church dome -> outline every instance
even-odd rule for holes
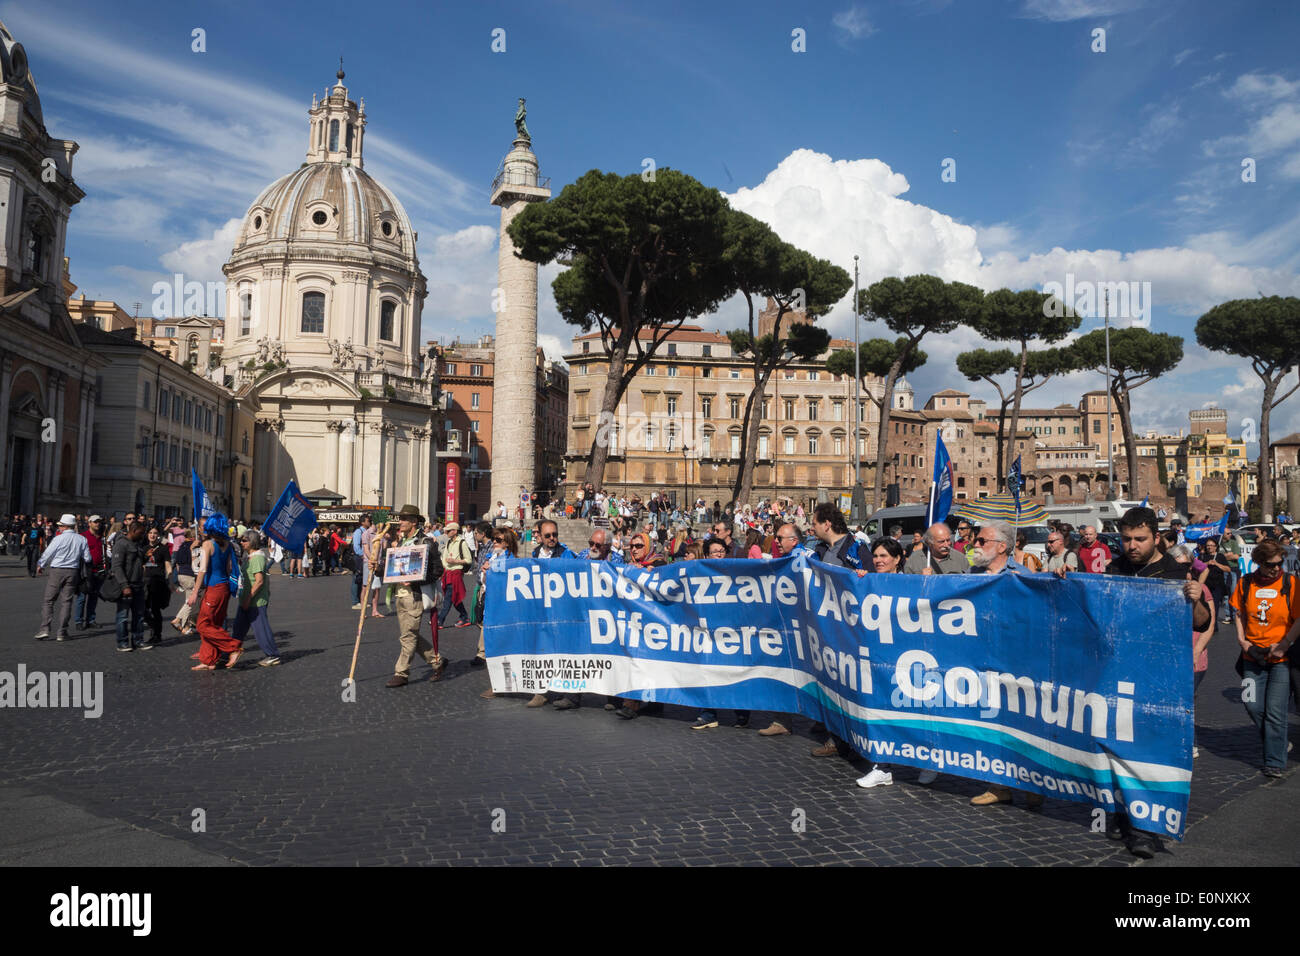
[[[256,254],[263,245],[271,245],[270,253],[285,254],[275,245],[344,243],[365,246],[376,252],[390,252],[416,266],[415,236],[406,212],[394,195],[364,171],[363,147],[366,123],[364,98],[359,105],[349,98],[341,66],[335,84],[319,102],[314,95],[309,113],[309,140],[306,161],[299,169],[272,183],[254,200],[245,215],[231,257],[240,259],[241,253]]]
[[[43,128],[43,115],[34,79],[30,71],[26,54],[21,44],[17,42],[4,24],[0,21],[0,83],[22,87],[27,93],[24,103],[24,110]]]
[[[362,169],[346,160],[310,162],[268,186],[249,207],[234,246],[235,255],[249,247],[267,242],[304,240],[313,243],[334,241],[360,244],[414,259],[416,255],[413,230],[404,208],[391,192]]]

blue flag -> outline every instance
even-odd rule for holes
[[[204,486],[196,471],[192,467],[192,493],[194,504],[194,518],[196,522],[201,519],[205,519],[214,513],[216,509],[212,505]]]
[[[1221,538],[1226,532],[1228,516],[1226,510],[1223,516],[1217,523],[1189,525],[1184,532],[1184,540],[1189,541],[1196,541],[1205,538]]]
[[[936,435],[936,446],[933,477],[928,507],[926,524],[927,528],[938,522],[946,519],[952,507],[954,482],[952,464],[941,435]]]
[[[276,541],[286,550],[297,551],[302,548],[311,529],[317,526],[317,519],[309,501],[299,491],[294,480],[290,480],[262,526],[266,536]]]
[[[1149,493],[1146,497],[1145,495],[1140,507],[1145,508],[1149,507]]]
[[[1007,476],[1007,485],[1014,497],[1018,526],[1021,510],[1021,492],[1024,483],[1022,474],[1021,457],[1018,455]]]

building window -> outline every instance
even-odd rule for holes
[[[386,341],[395,341],[395,319],[396,303],[391,300],[384,300],[381,304],[380,329],[380,338]]]
[[[645,451],[654,451],[654,436],[655,426],[652,424],[647,424],[645,432]]]
[[[674,443],[676,436],[676,427],[670,422],[666,427],[665,431],[666,451],[670,453],[675,451]]]
[[[740,419],[739,398],[733,397],[729,399],[729,417],[734,420],[735,419]]]
[[[186,399],[184,406],[184,424],[188,427],[192,425],[193,421],[193,401]]]
[[[147,380],[143,380],[143,393],[142,408],[147,409],[151,408],[152,400],[151,389],[152,391],[152,383]]]
[[[652,365],[647,365],[644,371],[646,376],[655,376],[657,373],[656,368]]]
[[[701,444],[700,451],[701,457],[706,458],[712,457],[711,446],[712,432],[704,432],[701,437]]]
[[[324,330],[324,316],[325,294],[320,292],[308,292],[303,295],[302,305],[301,328],[302,333],[323,334]]]
[[[180,470],[183,472],[187,472],[190,470],[191,450],[188,446],[182,449],[181,464]],[[197,456],[195,456],[195,460],[197,463]]]
[[[1093,434],[1101,434],[1101,422],[1097,419],[1093,419]]]
[[[667,352],[668,356],[672,357],[676,357],[678,353],[677,350],[677,344],[671,342],[667,344]]]
[[[246,429],[242,434],[241,447],[243,454],[247,455],[249,448],[249,441]]]
[[[730,372],[730,379],[739,379],[741,376],[740,371],[736,369],[732,369]]]
[[[809,436],[808,440],[809,454],[814,455],[818,454],[818,438],[815,436]]]
[[[329,150],[333,152],[338,151],[339,133],[339,123],[336,119],[330,121],[329,130]]]
[[[700,376],[703,378],[708,378],[712,377],[712,368],[707,366],[700,369]]]
[[[137,461],[140,467],[148,467],[149,463],[149,452],[150,442],[148,432],[144,430],[141,430]]]
[[[168,463],[169,461],[169,470],[174,472],[179,470],[178,466],[179,462],[179,446],[175,441],[170,444]]]
[[[164,328],[164,337],[171,339],[174,339],[176,336],[176,327],[172,326],[168,326]]]
[[[219,413],[216,418],[216,433],[217,437],[221,437],[223,434],[223,416]],[[244,439],[245,453],[247,450],[247,433],[245,433]]]
[[[843,455],[843,439],[840,437],[834,437],[834,453],[837,457]]]
[[[783,452],[787,455],[793,455],[795,452],[795,435],[785,435],[783,439]]]
[[[470,375],[476,377],[483,377],[483,365],[470,365]]]
[[[240,336],[248,336],[251,332],[252,295],[248,291],[240,294]]]
[[[734,459],[739,458],[741,454],[741,436],[738,434],[730,434],[730,457]]]
[[[677,413],[677,396],[667,396],[667,412],[670,417],[675,417]]]
[[[764,460],[769,458],[769,437],[766,435],[760,435],[759,440],[758,459]]]
[[[166,442],[155,437],[154,442],[154,467],[160,470],[164,467],[164,457],[166,449]]]
[[[806,374],[809,381],[818,381],[820,376],[818,371],[810,371]]]
[[[678,367],[674,365],[669,365],[667,371],[668,377],[678,377]]]
[[[711,413],[712,401],[711,397],[701,397],[701,416],[707,419],[711,417]]]
[[[158,415],[165,417],[169,414],[169,409],[170,393],[166,388],[160,388],[158,395]]]
[[[832,402],[832,421],[843,421],[843,402],[839,401]]]
[[[454,363],[446,363],[445,368],[445,374],[453,376],[457,374],[457,365]]]
[[[787,399],[783,401],[784,409],[784,419],[789,421],[791,420],[795,420],[795,402],[791,399]]]
[[[707,344],[702,346],[702,353],[703,357],[712,357],[711,346]]]
[[[858,458],[866,458],[866,441],[865,437],[859,437],[858,444]]]
[[[480,393],[471,393],[471,409],[480,409]]]
[[[818,418],[818,401],[814,400],[809,400],[808,405],[808,421],[816,421]]]
[[[471,423],[472,432],[476,434],[479,432],[479,426],[480,422],[477,420],[473,420]]]

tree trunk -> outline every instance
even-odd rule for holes
[[[1000,489],[1004,487],[1005,479],[1003,465],[1010,466],[1010,456],[1015,449],[1015,445],[1018,435],[1018,426],[1022,399],[1023,379],[1027,361],[1028,348],[1026,343],[1022,341],[1022,348],[1020,361],[1017,371],[1013,395],[1014,402],[1013,407],[1010,435],[1007,440],[1007,452],[1005,462],[1000,461],[998,467],[998,485]]]
[[[1138,461],[1137,450],[1131,423],[1129,392],[1127,387],[1120,387],[1124,380],[1117,376],[1115,385],[1112,390],[1116,400],[1116,407],[1120,417],[1121,432],[1125,443],[1127,465],[1129,476],[1129,500],[1139,500]]]
[[[1270,443],[1270,417],[1277,388],[1282,379],[1281,375],[1275,379],[1271,377],[1264,377],[1264,390],[1262,402],[1259,442],[1259,452],[1257,465],[1262,515],[1261,520],[1266,523],[1273,522],[1274,490],[1269,467]]]
[[[888,430],[894,386],[903,365],[915,345],[914,340],[902,350],[891,367],[887,376],[881,403],[881,410],[878,434],[877,467],[873,493],[873,513],[880,508],[887,455],[888,439]]]
[[[610,353],[610,361],[600,411],[593,434],[593,439],[588,458],[586,473],[583,480],[591,483],[596,490],[601,490],[604,472],[609,452],[609,435],[616,419],[616,411],[624,389],[623,375],[626,365],[628,346],[621,335]],[[622,436],[625,449],[628,436]]]
[[[750,504],[752,494],[753,478],[761,419],[761,415],[754,412],[757,407],[761,411],[761,396],[765,394],[766,385],[770,379],[771,369],[760,370],[756,364],[755,369],[756,385],[747,399],[742,426],[742,456],[733,486],[733,500],[739,505]]]

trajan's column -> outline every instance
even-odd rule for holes
[[[549,180],[538,180],[538,161],[531,149],[531,139],[525,123],[525,100],[520,98],[515,120],[516,136],[492,187],[491,204],[501,206],[493,395],[491,483],[491,509],[495,513],[496,501],[503,501],[514,516],[521,487],[533,492],[535,477],[536,376],[538,265],[518,257],[506,228],[528,203],[550,199]]]

